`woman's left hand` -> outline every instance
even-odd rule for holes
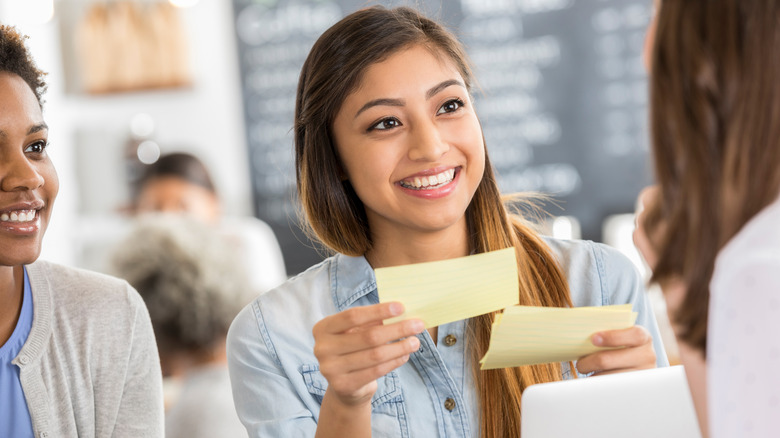
[[[596,333],[590,338],[593,344],[600,347],[617,347],[614,349],[602,350],[579,358],[576,364],[577,369],[581,374],[594,373],[594,375],[602,375],[635,370],[647,369],[656,367],[656,355],[650,333],[642,326],[636,325],[627,329],[611,330]]]

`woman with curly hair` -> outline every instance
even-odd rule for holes
[[[42,116],[42,96],[47,86],[24,44],[24,37],[11,27],[0,25],[0,184],[0,437],[52,437],[163,436],[161,372],[152,328],[147,310],[137,292],[125,282],[110,277],[36,260],[40,256],[42,242],[59,188],[58,178],[48,154],[48,128]]]
[[[257,295],[250,286],[241,254],[235,251],[231,242],[211,227],[192,217],[153,213],[139,218],[113,255],[114,273],[135,287],[148,306],[159,349],[163,375],[171,385],[166,385],[166,438],[247,437],[235,412],[230,386],[225,349],[225,338],[232,320],[245,304]]]

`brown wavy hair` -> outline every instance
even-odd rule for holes
[[[371,247],[372,241],[364,206],[348,182],[342,180],[343,172],[332,137],[333,122],[344,100],[358,86],[366,68],[412,45],[421,45],[454,62],[470,91],[473,81],[465,50],[454,36],[437,23],[408,8],[387,9],[377,6],[355,12],[328,29],[314,45],[302,69],[297,92],[294,128],[297,188],[310,231],[325,245],[335,251],[354,256],[364,255]],[[502,201],[487,154],[483,177],[466,212],[470,247],[476,254],[514,246],[517,253],[520,283],[519,294],[521,304],[562,307],[571,307],[568,285],[562,272],[545,243],[517,216],[510,215]],[[467,344],[480,399],[481,437],[488,438],[519,436],[521,413],[520,404],[522,391],[531,384],[561,379],[561,367],[559,363],[484,371],[478,371],[478,361],[487,350],[494,313],[472,318],[469,322]]]
[[[673,319],[680,329],[680,339],[705,352],[710,280],[718,251],[757,213],[776,199],[780,193],[780,28],[780,2],[772,0],[664,0],[660,2],[651,66],[651,130],[656,176],[660,189],[660,203],[647,212],[645,227],[660,258],[652,280],[662,282],[672,278],[681,278],[687,287],[687,295]]]

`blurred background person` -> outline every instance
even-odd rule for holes
[[[250,273],[250,285],[256,293],[262,293],[283,282],[286,278],[286,272],[281,250],[273,231],[265,222],[253,217],[226,217],[222,215],[220,200],[207,168],[196,156],[185,153],[171,153],[160,157],[157,161],[144,167],[141,175],[133,191],[133,211],[138,214],[153,212],[175,213],[189,215],[217,228],[221,234],[243,255],[240,262],[246,265],[246,271]]]
[[[227,369],[225,339],[228,328],[235,315],[255,295],[249,286],[240,253],[234,251],[232,245],[212,228],[193,218],[177,215],[158,214],[140,217],[112,257],[114,272],[137,288],[147,305],[158,344],[165,385],[166,407],[166,436],[170,438],[227,437],[245,437],[246,433],[235,412]]]

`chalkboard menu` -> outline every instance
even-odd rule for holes
[[[292,132],[296,84],[300,69],[311,46],[321,33],[345,15],[369,4],[379,3],[388,6],[411,5],[452,29],[465,45],[473,63],[479,87],[475,91],[476,110],[483,125],[489,152],[502,192],[539,191],[552,195],[560,207],[551,207],[551,214],[574,216],[580,221],[584,238],[600,240],[602,220],[608,215],[632,211],[639,190],[650,182],[647,124],[647,81],[641,54],[652,1],[646,0],[431,0],[366,2],[362,0],[233,0],[256,215],[273,226],[284,252],[289,273],[294,274],[321,260],[324,254],[299,231]]]

